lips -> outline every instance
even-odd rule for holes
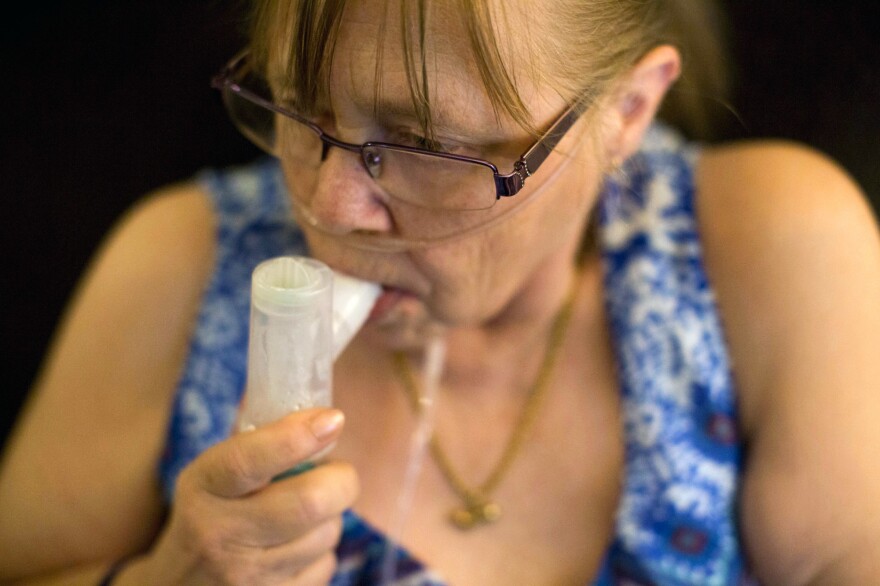
[[[373,323],[388,318],[395,310],[419,301],[419,296],[414,293],[412,289],[400,287],[388,282],[392,280],[381,273],[388,273],[368,262],[359,263],[353,258],[334,259],[339,262],[323,260],[322,255],[313,252],[314,257],[321,259],[331,267],[335,272],[349,276],[353,278],[373,282],[379,284],[382,290],[375,302],[367,318],[367,323]],[[387,277],[388,281],[383,283]]]
[[[412,293],[403,290],[399,288],[387,286],[382,286],[382,292],[377,299],[368,317],[368,321],[373,322],[378,321],[389,314],[403,299],[415,297]]]

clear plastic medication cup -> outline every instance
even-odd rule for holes
[[[380,291],[379,285],[333,273],[325,263],[309,258],[289,256],[270,259],[258,265],[252,275],[250,327],[247,380],[244,402],[239,419],[239,430],[246,431],[267,424],[297,410],[331,405],[332,391],[332,363],[365,321]]]

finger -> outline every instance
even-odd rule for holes
[[[330,583],[336,571],[337,565],[337,559],[334,552],[329,552],[317,559],[311,564],[298,573],[294,577],[289,583],[292,586],[325,586]]]
[[[200,574],[201,579],[190,579],[185,583],[217,584],[269,585],[282,584],[328,584],[335,571],[336,565],[335,547],[341,537],[342,523],[340,518],[337,522],[327,521],[297,541],[273,548],[261,549],[248,548],[230,550],[226,556],[211,561],[210,568]]]
[[[342,530],[341,516],[320,525],[294,542],[271,548],[251,548],[249,554],[238,549],[235,556],[228,558],[218,565],[218,569],[211,573],[223,583],[234,584],[327,584],[335,571],[335,548],[340,538]]]
[[[341,411],[334,409],[312,409],[289,415],[278,421],[252,431],[240,433],[209,449],[194,463],[192,473],[197,484],[204,490],[216,496],[230,498],[243,496],[268,485],[273,477],[288,470],[329,446],[336,440],[344,422],[344,417]]]
[[[265,549],[261,554],[261,562],[269,574],[276,576],[293,577],[308,571],[309,567],[328,554],[335,555],[335,549],[341,537],[343,525],[341,516],[336,516],[315,527],[310,531],[294,541],[276,547]]]
[[[229,515],[239,520],[235,525],[236,541],[255,547],[271,547],[295,540],[315,526],[339,515],[354,504],[359,491],[358,475],[350,464],[339,462],[331,462],[291,478],[276,482],[262,490],[240,499],[227,501],[227,510]]]

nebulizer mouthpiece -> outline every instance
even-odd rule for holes
[[[364,323],[381,291],[379,285],[333,272],[326,264],[311,258],[288,256],[270,259],[257,266],[252,273],[250,331],[248,349],[247,386],[239,424],[240,430],[249,430],[274,421],[293,411],[315,407],[330,406],[332,398],[332,363]]]

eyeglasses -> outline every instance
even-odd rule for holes
[[[224,103],[232,121],[243,134],[264,151],[277,157],[297,175],[294,197],[301,205],[308,196],[309,172],[314,176],[332,146],[358,154],[366,171],[390,198],[411,206],[446,212],[469,212],[453,220],[449,218],[428,223],[436,233],[439,224],[457,221],[457,225],[446,229],[458,232],[467,231],[473,222],[486,223],[487,216],[478,212],[489,210],[500,198],[514,196],[521,191],[529,177],[534,174],[583,112],[574,105],[567,108],[542,136],[515,161],[512,172],[503,175],[492,162],[479,158],[400,144],[374,141],[358,144],[342,141],[328,134],[317,124],[301,114],[279,105],[268,82],[254,70],[249,53],[245,51],[234,58],[213,79],[211,85],[222,92]],[[444,234],[427,234],[423,231],[413,238],[431,240],[444,237]]]

